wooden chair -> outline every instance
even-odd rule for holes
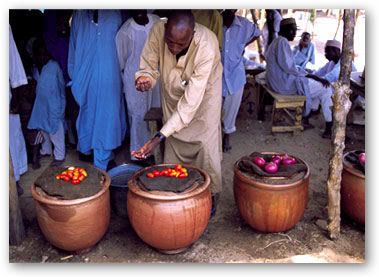
[[[261,94],[258,98],[263,98],[265,92],[267,92],[274,100],[272,111],[272,132],[292,132],[296,133],[299,131],[303,131],[304,129],[302,125],[302,115],[306,97],[301,95],[282,95],[275,92],[270,89],[266,83],[265,72],[256,75],[255,79],[259,87],[258,93]],[[284,111],[285,118],[280,118],[289,120],[290,124],[289,125],[285,125],[277,122],[279,111]]]

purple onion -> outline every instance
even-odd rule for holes
[[[263,167],[264,167],[266,163],[265,159],[259,156],[255,157],[253,162],[257,165],[262,168]]]
[[[264,169],[266,169],[264,170],[268,173],[271,173],[272,174],[277,172],[278,170],[278,166],[277,164],[273,162],[270,162],[266,164]]]

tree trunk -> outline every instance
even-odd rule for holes
[[[262,64],[263,60],[262,58],[263,52],[262,47],[261,36],[260,36],[256,39],[257,45],[259,56],[260,61]],[[257,16],[255,12],[257,11],[255,9],[251,9],[250,11],[252,16],[253,21],[255,24],[255,25],[259,27],[258,22]]]
[[[25,231],[19,206],[19,201],[17,191],[16,183],[14,175],[13,166],[10,155],[9,156],[9,245],[19,245],[25,237]]]
[[[354,37],[355,17],[354,10],[344,10],[344,14],[343,19],[344,23],[342,52],[341,63],[341,69],[338,81],[334,84],[333,105],[333,118],[334,122],[333,126],[332,145],[332,153],[329,162],[329,171],[327,183],[328,197],[328,234],[331,239],[335,239],[339,236],[340,230],[340,191],[341,175],[343,167],[343,153],[345,145],[346,118],[351,106],[351,103],[349,97],[351,93],[350,86],[350,78],[354,48]]]

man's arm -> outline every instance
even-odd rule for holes
[[[288,43],[283,40],[282,39],[279,43],[277,50],[279,51],[275,54],[277,54],[277,58],[278,64],[282,70],[288,74],[298,76],[304,76],[307,74],[305,70],[298,70],[295,64],[292,51]]]
[[[183,96],[179,99],[176,110],[173,113],[162,128],[161,133],[166,137],[167,137],[187,126],[188,126],[194,117],[203,99],[208,81],[209,77],[212,72],[213,63],[216,56],[212,49],[205,49],[208,47],[203,45],[203,49],[199,49],[198,53],[201,53],[195,58],[194,65],[194,71],[185,88]]]
[[[321,78],[319,76],[312,74],[307,74],[306,77],[314,80],[319,82],[326,88],[330,86],[331,85],[329,81],[327,79]]]
[[[160,75],[158,69],[160,54],[160,43],[163,38],[163,33],[162,28],[165,28],[160,23],[156,23],[151,30],[147,40],[144,46],[140,60],[140,70],[136,72],[135,76],[136,86],[137,90],[144,91],[152,89],[155,86],[156,82]]]

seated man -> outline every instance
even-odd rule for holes
[[[311,41],[311,37],[310,33],[307,32],[303,32],[303,33],[300,40],[298,45],[295,46],[293,50],[294,58],[296,66],[297,66],[304,69],[307,68],[308,63],[315,64],[315,49],[314,45]]]
[[[321,83],[326,87],[329,87],[330,85],[338,80],[340,72],[341,45],[340,41],[334,40],[327,40],[325,47],[325,57],[329,62],[319,69],[312,74],[310,74],[307,76]],[[317,110],[319,105],[319,101],[314,101],[312,106],[312,110]],[[352,67],[352,72],[356,71],[356,68],[353,62]]]
[[[289,41],[293,41],[296,35],[297,26],[294,18],[286,18],[281,21],[280,28],[279,37],[274,39],[266,53],[266,60],[267,64],[266,69],[266,80],[269,87],[277,93],[285,95],[290,95],[297,94],[306,96],[306,100],[305,107],[303,124],[306,129],[314,126],[309,124],[309,117],[313,101],[317,101],[321,102],[322,109],[326,125],[323,135],[324,138],[331,138],[332,118],[331,106],[333,105],[331,97],[333,88],[324,86],[323,84],[309,77],[309,74],[303,69],[296,67],[294,60],[293,53],[290,48]]]

